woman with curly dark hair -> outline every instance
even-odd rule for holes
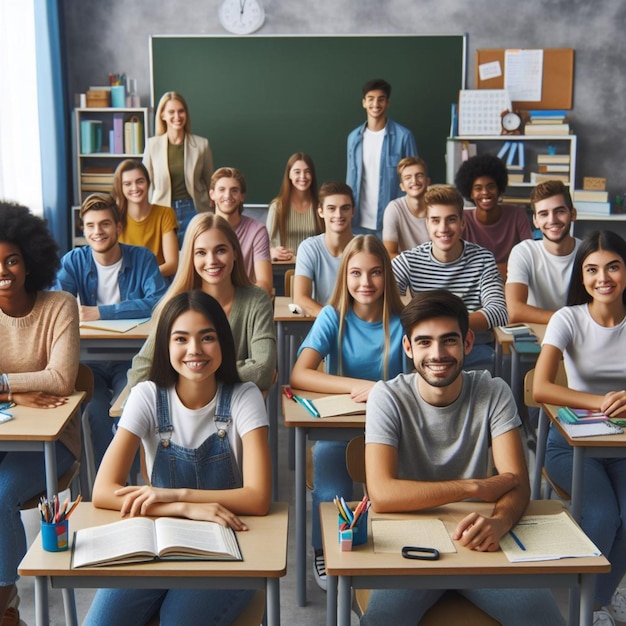
[[[500,204],[501,196],[507,190],[508,176],[505,164],[496,156],[484,154],[472,157],[461,165],[455,177],[455,184],[460,193],[475,205],[475,209],[465,210],[464,215],[465,226],[462,238],[477,244],[493,252],[502,276],[506,279],[506,266],[511,248],[522,240],[532,238],[532,232],[528,215],[522,206]]]
[[[74,388],[79,359],[78,308],[75,299],[65,292],[43,291],[53,285],[59,264],[57,245],[47,229],[43,220],[33,215],[26,207],[0,200],[0,401],[39,408],[52,408],[62,405]],[[17,623],[20,618],[15,607],[17,568],[26,551],[26,536],[20,517],[20,504],[46,489],[43,452],[0,452],[0,541],[0,622]],[[80,435],[78,424],[70,423],[56,445],[57,471],[59,475],[69,469],[80,451]]]

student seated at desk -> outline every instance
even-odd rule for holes
[[[161,274],[166,278],[173,276],[177,270],[179,253],[178,247],[176,214],[172,208],[150,204],[148,200],[148,190],[150,183],[150,178],[146,167],[138,161],[128,159],[121,162],[116,169],[113,184],[113,195],[120,210],[123,229],[118,241],[131,245],[143,246],[151,250],[157,259]]]
[[[381,241],[373,235],[361,235],[354,238],[345,248],[337,279],[337,285],[329,304],[323,308],[302,345],[291,376],[291,385],[299,389],[332,394],[349,393],[356,402],[365,402],[376,380],[393,377],[405,370],[401,346],[403,336],[399,315],[403,306],[393,277],[389,257]],[[345,458],[347,441],[317,441],[313,450],[313,471],[312,542],[315,553],[314,574],[319,586],[326,590],[326,575],[320,528],[319,503],[332,501],[336,494],[350,500],[352,496],[352,481],[347,471]],[[325,373],[317,369],[323,359],[326,363]]]
[[[225,219],[211,213],[203,213],[193,218],[188,227],[183,245],[178,271],[171,285],[154,314],[155,320],[168,300],[180,293],[192,289],[201,289],[216,299],[227,315],[235,340],[237,370],[242,381],[254,382],[263,392],[270,388],[276,367],[276,333],[271,300],[265,291],[251,284],[244,268],[243,257],[237,236]],[[133,360],[132,368],[128,374],[128,382],[131,387],[147,378],[152,364],[155,347],[155,333],[153,329],[140,351]]]
[[[78,297],[81,322],[118,319],[149,318],[153,309],[166,290],[166,284],[161,274],[154,254],[145,247],[120,244],[118,238],[123,230],[119,210],[112,196],[105,194],[90,194],[81,205],[80,216],[87,245],[70,251],[63,256],[55,287]],[[87,363],[94,374],[94,391],[92,400],[89,404],[89,421],[95,466],[98,467],[113,436],[114,423],[109,416],[112,401],[119,395],[126,385],[130,361],[91,361]]]
[[[379,381],[371,391],[367,402],[365,460],[368,492],[375,512],[388,513],[431,509],[444,504],[471,499],[494,503],[492,515],[486,517],[473,511],[456,526],[453,538],[466,548],[483,552],[498,550],[501,538],[516,524],[528,504],[530,489],[520,431],[521,423],[511,391],[504,381],[484,371],[463,372],[464,360],[472,349],[473,337],[467,309],[459,297],[445,290],[431,290],[415,296],[402,312],[404,351],[414,364],[416,373],[401,375],[387,382]],[[565,623],[550,591],[506,589],[459,589],[460,593],[498,621],[509,626],[553,626]],[[386,589],[372,591],[368,607],[361,621],[364,626],[386,624],[414,626],[446,590]],[[490,475],[490,455],[499,475]]]
[[[54,408],[65,404],[67,395],[72,393],[76,379],[79,359],[78,307],[74,298],[65,293],[47,291],[53,284],[59,263],[58,246],[48,231],[43,220],[35,216],[25,207],[1,200],[0,212],[0,401],[38,408]],[[18,624],[19,615],[15,606],[19,600],[16,595],[17,566],[26,553],[26,535],[20,516],[20,505],[46,489],[43,452],[0,452],[0,604],[0,622],[10,624]],[[63,475],[80,455],[80,427],[77,420],[71,420],[56,443],[57,475]]]
[[[279,194],[272,202],[269,207],[266,223],[270,238],[270,251],[272,261],[289,261],[294,259],[298,248],[304,239],[322,232],[322,223],[318,214],[317,182],[314,163],[308,153],[298,152],[290,156],[287,162]]]
[[[329,301],[334,289],[342,252],[353,236],[351,222],[354,212],[354,201],[351,188],[343,182],[330,181],[324,183],[319,190],[319,199],[318,214],[324,223],[324,233],[305,239],[298,248],[293,287],[293,301],[302,308],[305,315],[317,316],[325,304]]]
[[[576,218],[576,210],[573,206],[569,190],[561,181],[546,181],[536,186],[531,192],[530,201],[533,211],[533,223],[541,232],[544,237],[540,240],[527,239],[514,246],[509,257],[505,293],[510,323],[521,322],[547,324],[555,311],[565,305],[575,254],[579,247],[581,241],[570,234],[571,224]]]
[[[548,324],[535,370],[533,394],[537,402],[601,411],[611,417],[626,419],[626,369],[624,357],[626,353],[626,242],[618,235],[610,231],[595,231],[587,236],[578,249],[574,263],[566,306],[555,313]],[[585,458],[581,527],[612,564],[611,573],[596,576],[595,598],[599,614],[593,623],[607,626],[613,622],[599,607],[607,607],[615,619],[626,622],[626,589],[618,587],[626,571],[626,458]],[[555,427],[551,426],[546,449],[546,468],[551,479],[566,491],[571,492],[573,450]],[[558,367],[563,357],[569,387],[564,387],[555,383]]]
[[[264,400],[253,383],[241,383],[236,369],[234,342],[228,321],[220,305],[215,299],[199,290],[181,293],[169,300],[162,312],[156,330],[155,353],[149,380],[138,385],[131,391],[114,439],[105,456],[94,484],[93,498],[94,506],[121,511],[121,516],[169,516],[214,521],[239,531],[248,530],[237,515],[265,515],[269,510],[271,498],[271,471],[267,431],[268,423]],[[158,613],[161,624],[230,624],[253,597],[254,590],[158,589],[116,590],[98,590],[84,624],[96,626],[144,623]],[[139,445],[144,449],[150,485],[125,487],[126,478]]]
[[[426,224],[426,206],[424,200],[424,196],[430,183],[426,162],[418,157],[405,157],[398,162],[397,171],[400,182],[400,189],[405,192],[405,196],[392,200],[386,207],[383,218],[383,242],[392,259],[404,250],[410,249],[429,240],[428,230]]]
[[[412,294],[431,289],[444,288],[460,296],[470,312],[470,327],[474,331],[486,331],[494,327],[507,324],[508,319],[502,279],[498,271],[493,254],[479,245],[461,239],[464,223],[463,200],[458,191],[450,185],[431,185],[425,195],[427,210],[427,226],[431,240],[412,249],[403,252],[391,261],[401,295],[409,288]],[[485,367],[493,362],[494,350],[489,344],[492,340],[491,333],[481,333],[475,344],[471,355],[466,361],[467,367]]]
[[[506,190],[508,182],[507,170],[503,161],[496,156],[484,154],[472,157],[462,164],[456,174],[455,184],[461,194],[475,205],[475,209],[465,210],[463,239],[477,244],[489,250],[494,254],[498,268],[504,279],[509,255],[514,245],[525,239],[533,239],[529,220],[524,207],[517,205],[504,205],[500,203],[500,197]]]
[[[242,173],[237,168],[223,167],[217,170],[211,178],[209,194],[216,214],[226,220],[234,230],[239,240],[242,253],[241,261],[252,283],[266,290],[270,296],[273,290],[273,280],[270,253],[270,245],[268,232],[264,224],[252,218],[242,215],[246,192],[246,182]]]

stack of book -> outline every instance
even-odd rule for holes
[[[582,214],[605,215],[610,215],[611,207],[608,196],[608,191],[604,190],[574,190],[573,202],[578,212]]]
[[[566,135],[570,134],[570,127],[566,117],[566,111],[560,110],[547,110],[543,111],[535,110],[529,112],[529,121],[525,124],[524,131],[525,135]]]
[[[566,184],[569,184],[570,174],[570,154],[537,154],[537,172],[531,172],[531,183],[536,184],[550,180],[559,180]]]
[[[83,192],[101,192],[110,193],[112,189],[114,174],[114,170],[109,167],[104,167],[91,166],[85,167],[81,174],[81,188]]]

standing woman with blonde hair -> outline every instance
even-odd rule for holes
[[[155,116],[155,136],[148,140],[144,154],[143,160],[152,180],[152,203],[174,208],[178,223],[178,240],[181,247],[187,225],[196,212],[206,212],[210,210],[208,190],[213,169],[213,156],[207,139],[191,133],[191,123],[187,103],[181,94],[172,91],[164,93],[159,102]]]
[[[348,393],[356,402],[366,402],[370,391],[378,380],[393,378],[404,371],[405,360],[402,345],[403,332],[400,316],[403,307],[393,273],[389,256],[382,242],[375,235],[358,235],[344,249],[333,296],[321,311],[299,350],[299,355],[292,372],[291,383],[294,388],[331,394]],[[314,481],[312,516],[312,543],[315,551],[314,574],[319,587],[326,588],[326,576],[320,529],[318,507],[320,502],[332,501],[336,494],[347,499],[352,497],[352,481],[346,469],[345,454],[347,442],[337,441],[318,441],[313,450]],[[317,369],[325,359],[325,373]]]
[[[320,234],[323,230],[323,223],[317,212],[318,201],[317,182],[314,163],[309,155],[303,152],[298,152],[291,155],[286,165],[279,194],[270,204],[266,224],[270,239],[270,253],[273,261],[289,261],[295,257],[299,244],[308,237]]]

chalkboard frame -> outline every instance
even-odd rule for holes
[[[188,101],[193,133],[209,138],[216,166],[237,166],[245,175],[248,189],[246,205],[266,206],[277,195],[286,161],[296,151],[308,152],[315,160],[318,183],[331,179],[346,180],[346,140],[348,133],[366,120],[361,103],[363,82],[376,77],[383,77],[393,85],[388,116],[411,129],[416,139],[419,153],[428,163],[433,182],[444,182],[446,137],[450,134],[450,106],[458,101],[458,90],[466,88],[467,34],[454,35],[371,35],[255,36],[251,37],[154,35],[150,38],[151,95],[153,110],[164,91],[179,91]],[[202,60],[218,58],[217,64]]]

